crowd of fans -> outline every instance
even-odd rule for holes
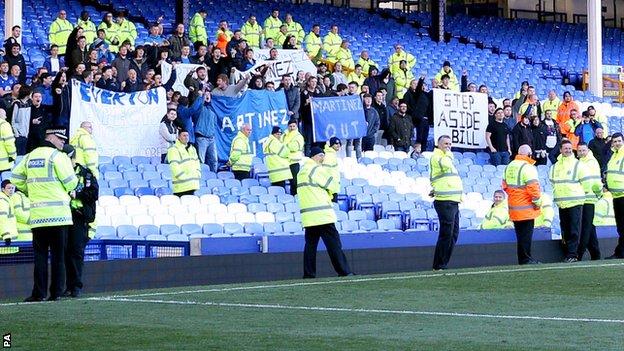
[[[418,62],[397,43],[386,64],[381,65],[373,61],[365,50],[355,58],[347,40],[342,40],[337,24],[323,37],[316,23],[308,33],[287,13],[282,21],[278,10],[274,10],[261,26],[252,14],[240,29],[231,30],[227,21],[221,21],[214,37],[210,37],[205,26],[206,10],[200,10],[191,18],[189,31],[180,23],[168,37],[164,36],[162,22],[150,24],[149,36],[139,41],[135,27],[123,10],[117,14],[107,13],[97,27],[85,10],[75,25],[69,22],[65,11],[61,11],[49,29],[50,54],[33,77],[26,77],[26,67],[20,43],[21,28],[16,25],[4,43],[4,53],[0,60],[0,108],[4,110],[15,134],[18,155],[25,154],[38,145],[47,126],[69,126],[71,98],[71,79],[111,91],[132,92],[163,86],[167,90],[168,112],[162,119],[161,129],[163,162],[167,148],[175,142],[179,130],[189,131],[191,143],[198,145],[200,158],[215,171],[217,166],[213,140],[216,120],[208,107],[212,95],[239,96],[245,89],[262,89],[284,92],[288,105],[289,117],[298,119],[306,142],[306,155],[312,146],[310,97],[337,96],[359,94],[363,99],[368,127],[366,136],[361,140],[348,140],[346,146],[353,146],[357,157],[385,139],[395,150],[412,151],[415,158],[428,148],[429,128],[433,123],[432,92],[425,76],[415,79],[412,71]],[[489,97],[489,119],[486,133],[487,147],[492,165],[506,165],[521,144],[531,145],[537,164],[555,163],[562,139],[572,140],[575,150],[579,141],[588,144],[603,168],[609,157],[607,120],[591,106],[582,112],[568,91],[561,101],[552,90],[546,100],[540,100],[536,91],[527,81],[523,83],[517,94],[498,105]],[[318,68],[316,75],[301,71],[281,78],[281,82],[265,81],[264,71],[254,58],[254,50],[269,49],[269,61],[278,59],[278,49],[304,49]],[[445,60],[440,71],[431,81],[431,88],[488,93],[488,86],[470,83],[465,69],[458,78],[450,62]],[[184,79],[184,84],[189,91],[188,98],[172,88],[176,78],[175,68],[181,62],[201,65]],[[173,71],[167,83],[162,78],[164,63],[172,64]],[[244,72],[241,79],[235,82],[235,72]]]

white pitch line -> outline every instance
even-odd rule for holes
[[[141,303],[159,304],[182,305],[190,305],[243,308],[262,309],[299,310],[310,311],[360,313],[379,314],[410,315],[452,317],[477,318],[498,319],[552,321],[601,323],[620,324],[624,324],[624,320],[614,319],[590,318],[562,317],[529,316],[525,315],[504,315],[473,313],[448,312],[430,311],[397,310],[377,309],[349,308],[331,307],[309,306],[294,306],[275,304],[224,303],[222,302],[207,302],[164,300],[137,299],[119,298],[100,298],[94,297],[87,299],[93,301],[118,302]]]
[[[344,284],[381,281],[415,279],[424,278],[448,277],[478,275],[506,273],[529,272],[539,271],[560,270],[606,267],[624,266],[624,262],[616,263],[589,265],[583,265],[573,264],[562,266],[536,267],[520,267],[511,269],[491,270],[487,270],[460,272],[451,272],[408,275],[364,278],[354,278],[356,279],[343,278],[336,280],[308,281],[304,282],[280,284],[261,285],[221,288],[176,291],[168,292],[160,292],[126,295],[112,295],[107,297],[114,298],[128,298],[158,296],[164,296],[188,294],[215,292],[222,292],[246,290],[285,288],[292,287],[321,285]]]

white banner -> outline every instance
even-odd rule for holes
[[[99,156],[114,156],[118,155],[133,156],[146,156],[151,157],[160,155],[160,138],[159,131],[160,121],[166,113],[167,106],[165,89],[161,88],[129,93],[114,92],[97,88],[72,80],[72,99],[70,125],[70,130],[72,134],[78,129],[83,121],[90,121],[93,126],[93,135],[97,144]]]
[[[302,50],[290,50],[278,49],[277,61],[288,61],[292,62],[293,66],[293,71],[295,75],[299,71],[303,71],[315,75],[317,74],[317,70],[315,66],[312,62],[307,54]],[[263,62],[268,60],[270,56],[269,53],[270,49],[261,49],[259,50],[254,50],[254,59],[260,62]]]
[[[172,87],[172,91],[178,91],[184,96],[188,96],[189,91],[184,85],[184,81],[189,72],[193,71],[201,65],[193,64],[176,64],[176,80]],[[162,80],[163,84],[167,83],[171,75],[172,65],[164,61],[161,65]]]
[[[488,123],[488,99],[486,94],[467,92],[462,93],[441,89],[433,89],[434,118],[434,136],[436,143],[440,136],[445,135],[450,136],[454,147],[474,149],[481,149],[487,146],[485,139],[485,133]]]

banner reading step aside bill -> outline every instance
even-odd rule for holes
[[[453,147],[473,149],[481,149],[487,146],[485,139],[485,133],[488,123],[488,99],[486,94],[473,92],[466,92],[462,93],[440,89],[434,89],[433,93],[434,113],[434,137],[436,142],[439,137],[443,135],[447,135],[451,137]]]
[[[360,138],[366,135],[367,128],[362,101],[358,95],[353,95],[349,96],[340,96],[332,97],[312,98],[312,112],[313,138],[314,142],[321,142],[329,140],[332,137],[337,137],[341,139],[355,139]]]
[[[164,88],[160,88],[131,93],[114,92],[89,86],[76,80],[72,80],[72,97],[70,127],[70,133],[73,134],[80,126],[82,121],[92,121],[94,138],[98,146],[98,153],[102,156],[160,156],[160,142],[159,127],[161,119],[166,113],[166,93]]]

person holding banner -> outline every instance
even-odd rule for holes
[[[250,146],[249,140],[249,136],[252,130],[250,124],[243,124],[240,129],[237,135],[232,141],[229,160],[227,161],[227,165],[231,167],[232,172],[234,173],[235,179],[241,180],[246,178],[250,178],[250,172],[253,158],[255,155]]]
[[[303,136],[299,133],[298,126],[298,120],[294,118],[291,118],[288,123],[288,131],[283,135],[282,140],[289,150],[290,169],[293,177],[290,183],[290,192],[294,197],[297,193],[297,178],[300,168],[300,162],[303,158],[304,142]]]
[[[280,126],[273,126],[271,134],[266,140],[263,147],[263,151],[271,185],[276,186],[285,187],[286,181],[292,179],[292,174],[289,165],[290,160],[289,159],[290,153],[288,147],[281,142],[282,132]]]
[[[434,197],[433,203],[439,219],[439,235],[436,246],[433,263],[433,270],[442,270],[446,269],[459,234],[459,203],[461,202],[463,194],[463,186],[461,178],[453,162],[454,157],[451,151],[452,141],[448,135],[439,136],[436,147],[430,160],[430,177],[431,185],[433,189],[430,195]],[[406,109],[405,103],[400,105]]]
[[[199,159],[195,148],[189,141],[189,132],[185,130],[181,130],[174,145],[169,148],[167,152],[167,159],[171,167],[173,190],[174,194],[180,197],[184,195],[193,195],[195,191],[200,188],[201,170]]]
[[[312,147],[310,154],[311,158],[307,159],[298,175],[299,192],[298,199],[301,215],[302,225],[305,229],[304,272],[303,278],[316,278],[316,257],[318,242],[322,238],[334,268],[339,276],[353,275],[342,248],[340,237],[335,225],[337,219],[330,194],[331,190],[340,184],[340,179],[333,176],[322,166],[325,155],[320,147]]]

